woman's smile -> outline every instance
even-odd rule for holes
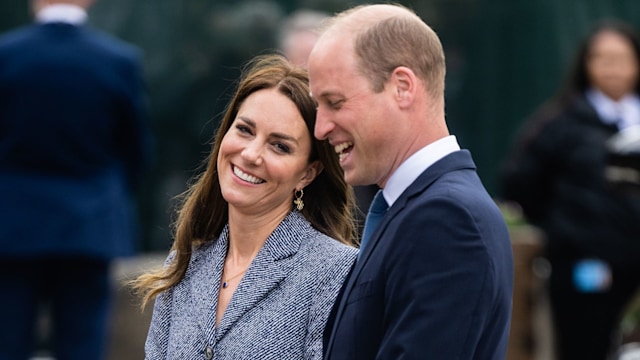
[[[252,184],[260,184],[265,182],[265,180],[252,175],[245,172],[238,167],[232,164],[232,170],[235,175],[239,178],[243,180]]]

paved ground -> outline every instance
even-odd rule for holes
[[[119,287],[116,291],[116,301],[115,305],[117,310],[113,318],[113,326],[110,350],[108,360],[138,360],[144,357],[143,347],[151,314],[151,306],[143,314],[139,309],[137,299],[131,294],[130,290],[124,287]],[[555,360],[552,351],[552,330],[548,299],[543,283],[543,279],[538,278],[537,283],[533,283],[534,287],[531,296],[530,308],[526,310],[530,314],[529,318],[531,322],[533,352],[532,356],[528,356],[524,359],[520,356],[511,356],[506,359],[511,360]],[[119,262],[114,272],[114,278],[120,285],[150,267],[161,266],[166,255],[151,254],[134,259]],[[44,353],[32,358],[31,360],[55,360]],[[640,360],[640,355],[634,354],[617,360]],[[47,319],[43,319],[43,327],[47,328]],[[512,328],[516,325],[512,324]]]
[[[536,360],[554,360],[552,340],[552,330],[549,306],[547,295],[543,288],[541,290],[536,299],[533,314],[533,324],[534,334],[536,341],[535,351],[534,355]]]

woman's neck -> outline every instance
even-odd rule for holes
[[[288,214],[289,210],[276,212],[271,212],[266,215],[248,215],[229,208],[229,247],[227,256],[227,260],[235,264],[249,264],[257,254],[264,244],[269,236]]]

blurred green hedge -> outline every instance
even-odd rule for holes
[[[254,56],[275,49],[277,28],[286,15],[298,8],[310,8],[333,13],[360,2],[331,0],[284,1],[202,0],[98,0],[90,11],[90,24],[143,48],[151,112],[151,120],[157,141],[156,163],[140,196],[143,225],[142,250],[166,250],[170,244],[171,199],[185,189],[188,181],[197,171],[209,148],[209,142],[242,63]],[[399,1],[413,9],[440,34],[446,54],[448,66],[446,100],[449,126],[463,147],[472,151],[482,178],[492,195],[499,198],[496,188],[496,174],[515,133],[525,117],[543,100],[555,91],[579,41],[593,22],[603,17],[619,17],[637,26],[640,22],[640,0],[543,0],[523,2],[508,0],[432,0],[428,1]],[[28,0],[0,2],[0,32],[29,23]]]

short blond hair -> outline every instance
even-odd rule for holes
[[[439,98],[444,96],[445,78],[446,72],[445,57],[442,45],[436,33],[419,17],[411,10],[401,5],[361,5],[339,13],[326,23],[325,31],[345,27],[353,33],[354,51],[356,57],[359,71],[370,80],[374,91],[379,92],[384,89],[384,84],[393,70],[399,66],[404,66],[411,69],[425,84],[426,90],[434,97]],[[367,11],[375,7],[377,11]]]

